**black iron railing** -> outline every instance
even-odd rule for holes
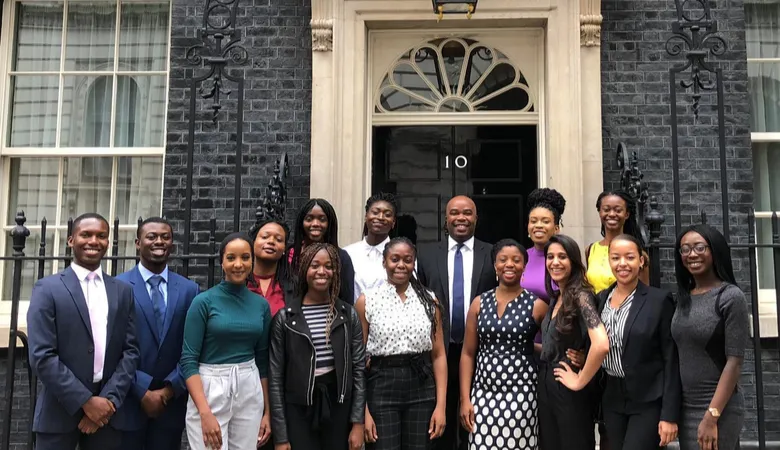
[[[30,410],[28,415],[29,424],[26,448],[30,450],[34,448],[34,437],[31,428],[37,393],[37,380],[29,365],[27,335],[19,329],[19,313],[21,301],[26,300],[21,298],[22,287],[24,283],[23,275],[29,276],[30,280],[38,280],[47,275],[46,264],[52,261],[60,261],[67,267],[72,260],[71,247],[66,247],[64,255],[52,256],[49,252],[50,248],[46,239],[47,221],[44,217],[40,224],[41,238],[37,256],[26,256],[24,251],[30,231],[25,225],[27,220],[23,211],[19,211],[15,218],[16,226],[10,231],[13,253],[9,256],[0,256],[0,263],[6,265],[10,264],[13,270],[11,296],[11,311],[8,346],[6,381],[3,399],[5,403],[2,418],[3,423],[0,450],[9,450],[13,415],[13,399],[18,348],[24,351],[22,361],[27,372],[29,382]],[[169,269],[186,276],[192,266],[196,265],[205,268],[205,277],[195,278],[204,288],[211,288],[222,276],[217,247],[217,243],[222,237],[217,233],[216,218],[212,218],[209,223],[208,238],[208,254],[175,254],[170,257]],[[256,223],[271,217],[283,220],[286,212],[287,154],[282,154],[275,164],[273,175],[264,198],[260,199],[255,215]],[[110,229],[112,238],[110,256],[106,256],[103,260],[110,262],[108,272],[112,276],[117,276],[120,263],[126,262],[135,265],[138,261],[137,253],[121,254],[119,238],[119,219],[115,219]],[[72,235],[73,219],[67,221],[67,236]],[[139,225],[144,219],[138,218]]]
[[[764,405],[764,384],[762,364],[762,342],[768,339],[761,336],[759,302],[758,267],[757,251],[767,249],[773,252],[774,287],[776,311],[780,311],[780,220],[776,212],[771,215],[772,233],[771,243],[759,243],[755,231],[755,212],[751,210],[747,217],[747,243],[730,243],[731,250],[747,250],[749,270],[749,286],[747,286],[751,300],[752,338],[757,425],[758,440],[754,442],[744,442],[742,448],[756,448],[763,450],[767,448],[765,403]],[[650,273],[650,284],[656,287],[662,287],[662,266],[661,257],[662,250],[673,250],[676,246],[674,240],[662,239],[662,226],[665,221],[665,216],[660,210],[655,197],[648,195],[646,186],[642,183],[643,175],[638,166],[638,159],[635,152],[630,153],[622,142],[617,148],[618,164],[621,169],[621,188],[631,194],[637,203],[639,220],[649,257]],[[777,348],[780,349],[780,314],[778,314],[778,336],[773,338],[777,343]],[[707,215],[703,210],[700,215],[702,223],[707,223]],[[670,272],[675,272],[672,264],[666,264],[671,267]]]

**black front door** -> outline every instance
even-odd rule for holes
[[[526,197],[537,185],[537,131],[535,126],[404,126],[400,127],[373,127],[372,192],[384,191],[395,194],[399,204],[398,234],[410,237],[418,243],[435,242],[447,237],[444,222],[446,202],[455,195],[468,195],[476,202],[478,214],[477,238],[493,244],[502,238],[513,238],[527,244],[526,219]]]

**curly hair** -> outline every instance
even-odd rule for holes
[[[424,307],[427,315],[431,323],[431,337],[435,336],[438,325],[436,313],[440,306],[435,300],[431,294],[422,284],[413,272],[410,276],[409,283]],[[416,247],[407,237],[395,237],[387,243],[383,252],[383,259],[386,259],[390,250],[397,245],[404,244],[410,247],[416,259],[417,251]]]
[[[545,286],[551,304],[560,297],[562,302],[561,307],[556,317],[556,328],[560,334],[567,334],[571,332],[580,309],[579,305],[583,297],[592,296],[593,289],[586,277],[586,270],[582,260],[580,248],[574,239],[565,235],[559,234],[551,237],[544,250],[545,259],[551,245],[558,244],[562,246],[571,263],[571,272],[562,292],[553,290],[552,281],[549,270],[545,270]]]
[[[529,194],[527,202],[528,210],[529,212],[538,207],[544,208],[552,212],[554,217],[554,221],[556,225],[560,225],[562,216],[564,212],[566,204],[566,200],[557,190],[549,188],[537,188]]]
[[[398,209],[396,198],[393,194],[389,193],[382,192],[378,192],[373,195],[367,199],[365,207],[365,212],[368,213],[370,209],[375,203],[380,202],[384,202],[388,203],[391,207],[393,211],[394,215],[397,215]],[[363,236],[366,236],[368,233],[368,226],[364,222],[363,229]]]
[[[597,211],[600,211],[603,199],[607,197],[614,196],[621,198],[624,202],[629,215],[624,224],[622,234],[627,234],[637,238],[640,243],[643,243],[639,250],[644,250],[644,241],[637,220],[637,205],[634,199],[626,192],[622,190],[615,190],[611,191],[604,191],[597,197],[596,206]],[[602,222],[601,227],[601,235],[605,236],[606,233],[604,224]]]
[[[332,265],[333,276],[329,288],[329,308],[326,317],[326,340],[330,338],[331,327],[336,311],[336,300],[339,294],[340,286],[341,263],[338,250],[335,246],[325,243],[312,243],[304,248],[301,255],[297,278],[296,291],[297,296],[302,299],[308,291],[308,287],[307,274],[314,258],[322,250],[326,250],[330,258]]]
[[[323,211],[327,219],[327,226],[325,230],[322,242],[330,244],[338,248],[338,224],[337,215],[332,205],[326,200],[318,198],[314,198],[309,200],[299,211],[294,225],[293,244],[293,256],[291,262],[291,267],[295,270],[299,269],[301,251],[306,234],[303,227],[303,223],[307,214],[316,206],[319,206]]]

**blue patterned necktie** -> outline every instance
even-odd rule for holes
[[[164,298],[160,288],[160,285],[164,279],[159,275],[154,275],[147,280],[151,287],[151,298],[154,310],[158,332],[158,336],[162,338],[166,308]]]
[[[458,343],[462,343],[465,333],[464,300],[464,281],[463,256],[462,252],[463,244],[458,243],[454,259],[453,276],[452,313],[451,336],[452,341]]]

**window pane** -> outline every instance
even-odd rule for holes
[[[757,257],[759,289],[774,289],[774,262],[773,249],[769,248],[759,248],[757,251]],[[772,228],[771,219],[766,218],[764,219],[758,218],[756,221],[756,244],[772,244]]]
[[[117,274],[120,274],[129,270],[135,266],[136,262],[135,258],[136,254],[135,244],[136,230],[123,230],[118,233],[119,241],[117,256],[128,257],[128,259],[116,260],[117,269]]]
[[[748,63],[749,89],[751,100],[751,128],[753,132],[767,132],[780,131],[780,64],[772,63]]]
[[[16,45],[14,50],[13,71],[59,71],[60,64],[63,17],[63,3],[19,3],[17,7],[16,30]]]
[[[112,2],[69,2],[68,7],[66,38],[66,51],[65,70],[72,71],[110,71],[114,69],[114,48],[116,32],[116,4]]]
[[[29,300],[32,290],[34,284],[37,280],[39,261],[22,261],[21,284],[21,289],[20,298],[24,300]],[[12,297],[14,265],[14,261],[3,261],[4,276],[3,291],[3,300],[10,301]],[[40,230],[31,230],[30,236],[26,239],[24,252],[25,256],[37,256],[39,251],[41,237]],[[46,255],[52,255],[52,251],[54,239],[53,233],[47,232],[46,243]],[[13,256],[13,245],[12,240],[9,235],[6,240],[5,256]],[[44,263],[44,277],[52,273],[53,262],[50,260]]]
[[[166,80],[166,76],[118,76],[117,81],[117,93],[114,147],[162,147],[164,143]]]
[[[11,158],[10,163],[9,191],[10,195],[8,210],[8,225],[15,225],[15,216],[17,211],[23,210],[27,219],[26,227],[40,225],[41,220],[46,217],[49,225],[53,225],[56,220],[56,205],[58,188],[59,158]]]
[[[747,50],[749,58],[775,58],[780,57],[780,2],[763,0],[759,1],[749,0],[745,4],[745,15]]]
[[[84,76],[78,75],[76,76],[64,76],[61,135],[59,144],[63,147],[110,147],[110,129],[113,76]]]
[[[54,147],[56,139],[57,107],[59,91],[59,76],[23,76],[11,76],[11,99],[9,145],[13,147]]]
[[[93,158],[89,157],[70,157],[64,159],[64,168],[61,213],[61,224],[66,225],[68,218],[74,218],[81,214],[88,212],[96,212],[102,215],[110,221],[110,198],[111,194],[112,158],[108,157]]]
[[[136,224],[138,217],[146,218],[160,215],[163,161],[161,157],[118,157],[118,171],[116,187],[116,215],[122,224]]]
[[[121,7],[119,55],[119,71],[162,71],[166,70],[169,15],[169,4],[151,4],[123,3]]]
[[[754,202],[756,210],[761,211],[780,211],[780,177],[777,176],[780,174],[780,143],[753,143],[752,147],[754,174]]]

